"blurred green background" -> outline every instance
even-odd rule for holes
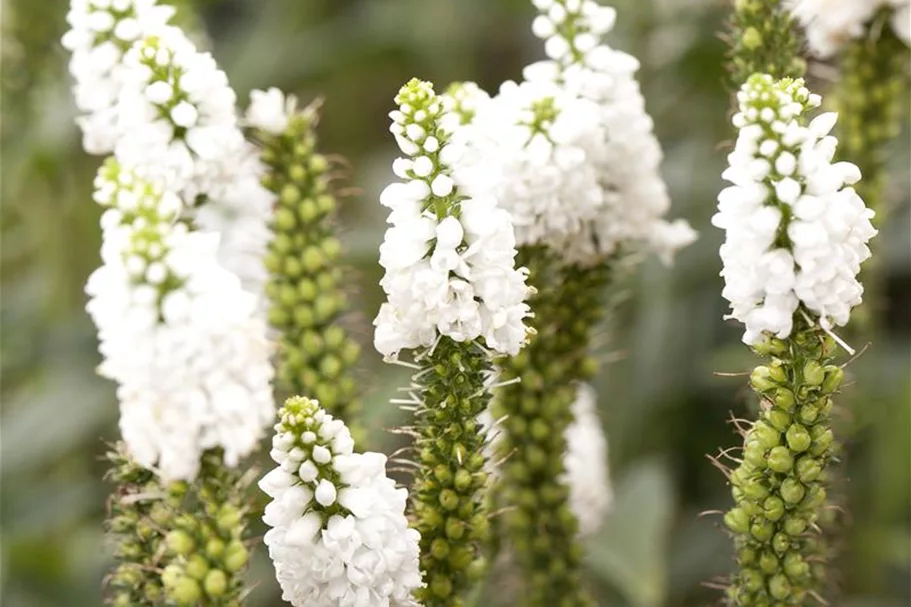
[[[664,170],[674,201],[673,215],[687,218],[702,234],[669,271],[651,259],[612,294],[624,300],[605,328],[604,371],[598,382],[599,402],[609,439],[616,500],[602,532],[588,542],[589,576],[602,606],[691,606],[717,603],[718,592],[702,585],[730,570],[730,546],[717,515],[699,516],[702,511],[728,508],[730,498],[723,478],[704,455],[738,442],[727,420],[731,412],[748,416],[751,404],[743,377],[720,377],[713,372],[743,372],[755,363],[734,325],[725,322],[717,253],[722,234],[710,226],[730,131],[722,59],[723,0],[616,0],[620,20],[610,43],[641,58],[643,90],[666,152]],[[83,282],[99,262],[99,208],[89,196],[97,159],[81,152],[66,68],[67,56],[59,44],[68,2],[61,0],[4,0],[2,7],[2,443],[2,603],[5,607],[84,606],[101,604],[101,580],[108,564],[101,528],[106,491],[100,457],[107,441],[117,438],[114,386],[92,372],[99,361],[93,326],[84,311]],[[246,104],[250,88],[279,86],[303,99],[326,98],[320,130],[323,151],[344,154],[354,166],[350,182],[362,191],[346,201],[342,219],[349,263],[355,267],[365,353],[362,374],[373,449],[392,450],[395,439],[384,431],[402,415],[385,401],[406,377],[382,363],[370,346],[370,321],[379,305],[377,250],[385,225],[377,194],[391,177],[392,150],[386,119],[398,86],[413,75],[433,80],[441,87],[453,80],[476,80],[489,91],[543,53],[529,31],[533,10],[528,0],[191,0],[216,57]],[[836,492],[849,513],[833,531],[844,550],[834,569],[845,594],[835,604],[856,607],[911,605],[911,467],[909,377],[911,288],[908,130],[894,147],[887,195],[890,212],[875,243],[882,288],[870,298],[870,330],[849,330],[854,345],[873,344],[848,370],[855,381],[842,396],[838,424],[848,452]],[[258,582],[249,602],[253,607],[282,604],[261,548],[250,577]],[[492,607],[510,602],[508,585],[486,589],[478,604]],[[815,88],[823,93],[830,84],[821,79]]]

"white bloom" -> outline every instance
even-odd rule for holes
[[[671,205],[659,169],[662,154],[634,74],[639,64],[633,57],[602,44],[601,37],[613,27],[615,11],[589,0],[575,2],[560,0],[538,6],[542,14],[534,21],[533,32],[546,40],[546,50],[551,59],[527,66],[523,84],[505,83],[495,97],[478,104],[468,123],[458,131],[455,140],[467,149],[456,166],[456,180],[468,194],[492,191],[501,205],[512,214],[519,245],[544,244],[561,253],[568,262],[592,264],[616,253],[639,248],[653,249],[668,263],[676,250],[694,241],[696,233],[682,220],[669,225],[663,218]]]
[[[389,299],[381,308],[376,320],[375,346],[386,357],[395,357],[400,350],[432,345],[440,334],[458,341],[483,339],[486,346],[498,352],[515,354],[524,343],[528,330],[524,322],[530,311],[524,301],[530,290],[524,283],[528,271],[515,269],[515,240],[510,216],[490,196],[478,195],[468,199],[456,188],[451,175],[451,167],[462,151],[459,146],[450,142],[450,133],[440,123],[445,110],[428,85],[422,85],[415,94],[424,96],[408,104],[400,94],[401,108],[391,113],[393,120],[391,130],[406,156],[397,160],[393,169],[403,180],[388,186],[381,195],[381,203],[391,210],[388,220],[391,225],[380,248],[380,264],[387,270],[380,283]]]
[[[849,41],[863,36],[871,19],[884,7],[892,7],[894,11],[891,22],[895,34],[907,44],[911,45],[911,15],[909,15],[910,0],[787,0],[786,5],[796,19],[805,29],[810,49],[816,55],[822,58],[830,57],[843,48]]]
[[[847,324],[851,308],[860,303],[863,289],[857,278],[861,263],[871,255],[866,242],[877,233],[869,222],[873,214],[849,185],[860,179],[858,167],[846,162],[832,163],[837,141],[829,134],[835,123],[835,114],[823,114],[807,124],[802,114],[820,103],[818,96],[811,95],[800,80],[775,82],[769,75],[754,75],[743,87],[738,95],[740,110],[732,120],[740,132],[723,178],[734,184],[719,193],[718,212],[711,222],[727,233],[720,252],[723,261],[724,297],[731,302],[731,316],[747,325],[743,340],[750,345],[760,340],[765,331],[783,339],[791,333],[793,316],[800,305],[819,316],[819,323],[825,328]]]
[[[320,408],[317,401],[294,396],[280,411],[280,421],[276,424],[271,455],[278,466],[260,481],[259,487],[273,499],[265,508],[263,519],[271,528],[264,537],[285,600],[297,607],[388,607],[415,605],[411,592],[422,585],[419,564],[419,532],[409,528],[405,513],[407,490],[396,488],[394,481],[385,475],[385,455],[371,452],[360,454],[353,451],[354,443],[347,427]]]
[[[117,104],[126,70],[121,63],[123,55],[135,41],[162,28],[175,12],[171,6],[156,6],[156,0],[121,0],[115,4],[109,0],[72,0],[67,18],[70,28],[63,37],[62,43],[72,54],[68,68],[75,81],[73,91],[77,108],[80,112],[77,122],[83,132],[83,145],[88,153],[103,154],[113,151],[118,136],[117,123],[118,110]]]
[[[254,90],[250,93],[251,101],[246,113],[246,123],[255,128],[261,129],[274,135],[279,135],[287,128],[290,118],[295,112],[297,101],[294,96],[286,97],[280,89],[273,87],[266,91]]]
[[[572,406],[573,420],[566,430],[567,451],[564,460],[566,470],[561,480],[570,488],[570,505],[578,520],[580,536],[594,534],[600,527],[612,503],[613,495],[608,466],[607,440],[597,413],[595,391],[589,384],[579,384],[576,399]]]
[[[198,52],[193,44],[177,27],[165,27],[134,45],[123,58],[124,80],[118,101],[118,139],[115,146],[115,155],[122,164],[132,167],[141,177],[161,181],[191,205],[199,195],[210,195],[222,185],[224,175],[237,171],[237,158],[242,156],[245,142],[235,110],[236,96],[210,54]],[[171,91],[170,98],[163,100],[163,90]]]
[[[97,327],[103,360],[98,373],[117,382],[121,413],[120,428],[131,453],[142,466],[158,469],[162,478],[192,480],[198,472],[200,455],[207,449],[223,448],[226,465],[233,466],[255,448],[273,413],[271,386],[272,371],[264,321],[257,317],[256,297],[243,289],[237,277],[217,263],[218,234],[191,231],[179,218],[184,206],[174,194],[111,163],[105,164],[96,180],[95,200],[108,208],[103,217],[103,265],[91,275],[85,288],[91,299],[86,307]]]

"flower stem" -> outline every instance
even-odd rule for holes
[[[494,419],[504,419],[497,446],[504,461],[496,498],[498,505],[508,508],[503,514],[505,533],[525,574],[529,606],[572,606],[593,604],[581,584],[581,548],[577,540],[578,524],[569,504],[569,488],[560,480],[565,468],[566,430],[573,418],[571,408],[576,396],[576,381],[590,379],[597,367],[589,354],[590,333],[604,313],[600,298],[610,274],[606,263],[589,269],[564,265],[542,248],[522,248],[519,262],[530,269],[530,283],[538,290],[531,302],[536,333],[521,354],[502,362],[502,380],[518,378],[522,381],[502,387],[494,403]]]
[[[486,482],[484,447],[485,437],[477,418],[490,402],[489,382],[494,372],[489,354],[473,342],[457,342],[448,337],[440,337],[438,343],[418,362],[422,368],[416,375],[423,403],[416,416],[418,458],[420,465],[413,490],[417,528],[421,534],[421,566],[426,586],[417,592],[423,607],[451,607],[462,605],[461,595],[484,570],[486,564],[479,550],[489,535],[483,492]]]
[[[745,430],[742,460],[729,476],[735,506],[725,514],[724,521],[733,534],[738,568],[728,592],[730,605],[806,605],[823,591],[825,576],[825,546],[818,526],[825,509],[828,468],[834,457],[836,445],[830,422],[832,397],[845,376],[842,369],[831,364],[837,348],[833,339],[798,315],[795,319],[795,330],[787,340],[769,339],[753,347],[758,353],[769,358],[769,362],[754,369],[751,375],[751,385],[760,398],[761,408],[759,419]]]
[[[265,262],[270,275],[267,292],[272,304],[269,313],[270,324],[281,333],[277,365],[278,398],[301,394],[311,395],[330,413],[357,429],[355,418],[359,410],[352,368],[360,354],[360,346],[350,338],[340,321],[349,308],[341,284],[345,269],[338,264],[342,246],[334,235],[334,222],[337,203],[331,189],[328,160],[316,151],[315,125],[318,115],[313,107],[291,114],[286,130],[278,136],[263,132],[256,133],[266,146],[261,156],[271,171],[264,177],[264,185],[277,194],[278,199],[271,224],[274,235]]]

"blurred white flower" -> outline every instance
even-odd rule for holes
[[[786,5],[798,22],[804,27],[810,49],[817,57],[828,58],[840,51],[849,41],[863,36],[868,24],[877,12],[886,7],[891,7],[893,11],[891,22],[894,33],[906,44],[911,45],[911,15],[909,11],[911,0],[786,0]]]
[[[103,360],[98,373],[117,382],[121,413],[120,428],[131,455],[143,466],[157,469],[164,480],[193,480],[198,472],[202,451],[222,447],[225,462],[229,467],[254,450],[273,414],[271,353],[263,320],[258,317],[255,296],[243,289],[237,277],[217,263],[218,234],[192,231],[179,219],[183,206],[176,195],[111,162],[103,166],[96,181],[95,200],[107,208],[103,216],[103,265],[91,275],[85,288],[90,298],[87,308],[97,327]]]

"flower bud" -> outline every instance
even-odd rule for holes
[[[803,519],[797,516],[789,516],[784,519],[783,528],[786,533],[791,536],[799,536],[807,529],[807,522]]]
[[[786,576],[781,574],[776,574],[769,580],[769,591],[772,597],[778,600],[784,600],[788,598],[791,593],[791,584]]]
[[[763,504],[764,514],[767,519],[771,521],[777,521],[784,515],[785,509],[785,504],[779,497],[770,496],[764,500]]]
[[[826,375],[821,365],[816,360],[810,360],[805,363],[803,370],[803,378],[806,383],[811,386],[820,386],[823,382],[826,376]]]
[[[830,394],[835,392],[841,384],[844,378],[844,371],[840,368],[834,365],[827,365],[825,368],[825,378],[822,384],[822,389],[824,393]]]
[[[807,425],[813,424],[817,419],[819,415],[819,410],[812,404],[807,404],[800,407],[798,417],[801,422]]]
[[[249,558],[249,554],[247,549],[241,541],[234,540],[228,545],[223,562],[224,568],[233,573],[239,571],[245,567]]]
[[[187,555],[191,553],[195,547],[195,543],[192,537],[187,533],[180,529],[176,529],[169,532],[166,537],[165,541],[169,551],[173,554],[178,555]]]
[[[792,478],[786,478],[782,483],[780,489],[780,493],[785,501],[789,504],[794,505],[799,503],[803,499],[805,492],[805,487]]]
[[[766,418],[775,429],[781,432],[787,429],[791,422],[791,415],[783,410],[777,408],[769,410],[766,414]]]
[[[214,598],[220,597],[224,595],[228,588],[228,582],[226,574],[222,571],[218,569],[211,569],[205,577],[204,584],[204,589],[207,595]]]
[[[815,458],[809,456],[805,456],[796,461],[795,470],[801,482],[808,483],[817,480],[822,472],[822,468]]]
[[[751,373],[750,382],[754,389],[761,393],[772,390],[777,387],[777,383],[773,380],[770,368],[766,366],[757,366]]]
[[[759,519],[754,521],[750,527],[750,534],[756,539],[762,542],[766,542],[772,538],[775,528],[774,524],[763,519]]]
[[[793,411],[795,402],[794,393],[786,388],[778,388],[775,392],[775,406],[787,411]]]
[[[774,448],[770,451],[767,459],[769,468],[776,472],[784,473],[790,470],[793,465],[793,458],[787,447],[779,446]]]
[[[800,452],[806,451],[809,448],[812,441],[810,434],[804,427],[798,424],[793,424],[787,429],[786,438],[788,445],[793,451]]]
[[[746,515],[741,508],[735,507],[727,512],[724,517],[724,523],[733,533],[744,534],[749,531],[750,523],[749,516]]]
[[[770,574],[776,572],[779,566],[779,559],[771,552],[763,552],[759,559],[759,566],[763,573]]]

